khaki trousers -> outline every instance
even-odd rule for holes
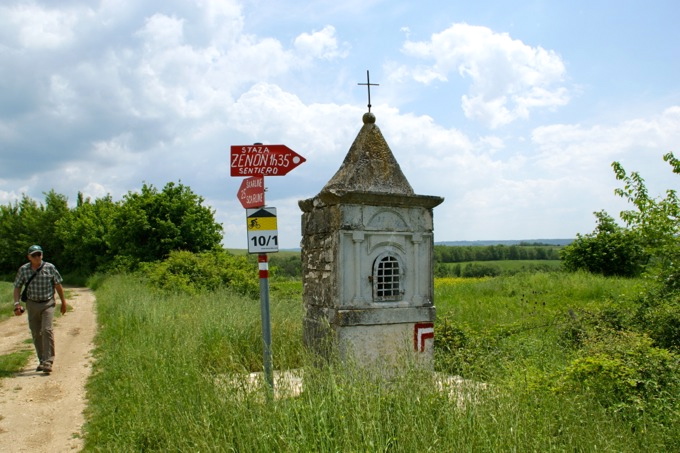
[[[38,358],[41,364],[47,364],[52,365],[55,354],[55,347],[53,327],[53,322],[56,303],[55,298],[46,302],[38,303],[30,300],[26,302],[29,326]]]

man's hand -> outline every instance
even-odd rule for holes
[[[20,316],[24,313],[25,309],[20,305],[15,305],[14,308],[14,312],[15,316]]]
[[[67,311],[67,305],[65,300],[62,300],[61,304],[61,308],[60,310],[62,315],[64,315]]]

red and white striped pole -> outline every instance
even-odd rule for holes
[[[260,289],[261,312],[263,343],[263,356],[265,380],[271,389],[274,389],[272,366],[271,331],[269,304],[269,281],[268,258],[267,254],[258,254],[258,262]]]

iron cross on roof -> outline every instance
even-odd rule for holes
[[[367,86],[368,94],[368,112],[372,111],[371,110],[371,102],[370,87],[373,86],[379,86],[379,84],[371,83],[370,84],[370,79],[369,70],[367,70],[367,83],[358,83],[358,85],[365,85]]]

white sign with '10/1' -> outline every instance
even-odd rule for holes
[[[263,208],[246,209],[247,219],[248,247],[248,253],[265,253],[278,252],[278,234],[277,225],[276,208],[268,207],[261,207]]]

